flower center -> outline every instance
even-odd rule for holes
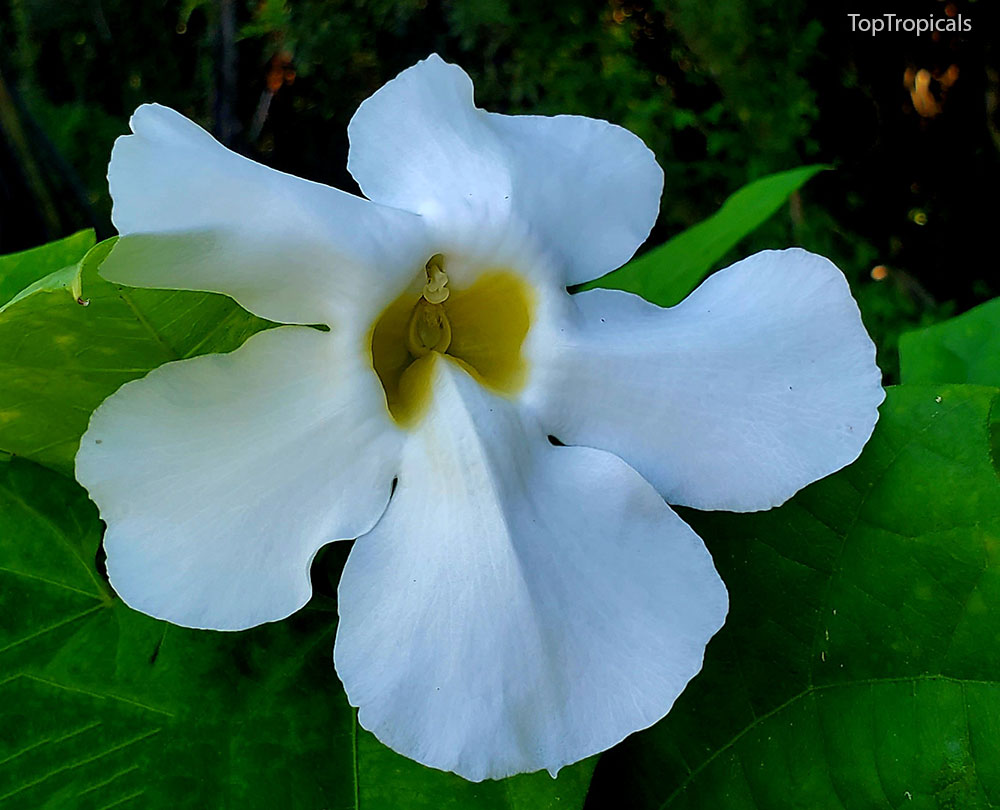
[[[450,295],[447,276],[443,269],[443,257],[437,253],[428,262],[425,268],[426,280],[421,295],[412,312],[407,332],[407,345],[412,356],[417,358],[427,355],[430,351],[446,352],[451,342],[451,328],[443,305]]]
[[[375,322],[371,334],[371,363],[382,384],[391,416],[400,426],[409,427],[418,421],[429,401],[431,370],[435,358],[446,353],[484,386],[498,393],[512,395],[522,388],[527,376],[527,368],[521,349],[530,326],[532,311],[532,291],[518,275],[504,268],[486,270],[467,288],[452,288],[444,257],[439,253],[431,258],[404,293],[386,308]]]

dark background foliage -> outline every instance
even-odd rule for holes
[[[819,161],[833,165],[729,257],[734,259],[755,249],[798,244],[831,257],[850,277],[889,381],[895,381],[897,335],[908,328],[940,319],[1000,293],[993,240],[1000,211],[994,191],[1000,178],[1000,77],[996,47],[997,6],[984,0],[917,0],[863,4],[862,13],[967,18],[974,30],[964,34],[863,33],[851,30],[848,5],[800,0],[548,0],[354,0],[0,0],[0,253],[21,249],[93,224],[101,236],[113,233],[105,177],[109,148],[137,104],[154,100],[178,108],[240,152],[280,169],[356,191],[346,168],[346,126],[358,103],[399,71],[433,51],[462,65],[474,78],[479,106],[503,112],[574,113],[614,120],[639,134],[657,154],[668,180],[652,245],[707,216],[736,188],[763,174]]]

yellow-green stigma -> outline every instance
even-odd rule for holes
[[[431,304],[443,304],[449,297],[451,291],[447,288],[448,278],[443,268],[443,255],[436,254],[426,263],[425,270],[427,279],[422,292],[422,298]]]

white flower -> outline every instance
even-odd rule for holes
[[[406,757],[474,780],[562,766],[602,750],[663,717],[701,664],[706,643],[724,622],[728,597],[703,543],[665,503],[741,511],[766,509],[856,458],[874,426],[882,395],[873,349],[843,275],[827,260],[800,250],[760,253],[712,276],[681,305],[664,310],[626,293],[598,290],[570,296],[565,289],[624,264],[647,235],[657,214],[663,174],[642,141],[616,125],[579,117],[504,116],[476,109],[468,75],[434,56],[401,74],[362,104],[351,123],[349,168],[369,200],[265,168],[224,149],[200,128],[166,107],[142,105],[113,151],[109,174],[120,240],[102,269],[107,278],[127,285],[222,292],[264,318],[295,325],[257,334],[237,351],[169,364],[122,388],[98,409],[81,444],[76,471],[105,518],[109,577],[118,594],[135,609],[184,626],[235,630],[287,617],[310,599],[309,564],[321,545],[358,537],[342,575],[334,663],[362,725]]]

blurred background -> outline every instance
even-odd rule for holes
[[[757,249],[798,244],[832,258],[850,277],[889,383],[897,378],[896,343],[901,331],[953,315],[1000,293],[995,237],[1000,229],[1000,68],[997,57],[998,3],[987,0],[937,0],[852,4],[775,0],[395,0],[0,0],[0,253],[16,251],[92,225],[101,237],[113,234],[105,175],[112,140],[127,130],[128,115],[142,101],[164,102],[202,124],[226,145],[270,166],[357,192],[346,168],[346,126],[358,103],[401,70],[434,50],[471,73],[480,107],[510,113],[573,113],[607,119],[637,132],[655,152],[667,175],[662,210],[651,246],[708,216],[738,187],[764,174],[815,162],[831,164],[728,258],[734,260]],[[848,13],[967,19],[972,32],[925,34],[852,31]]]

